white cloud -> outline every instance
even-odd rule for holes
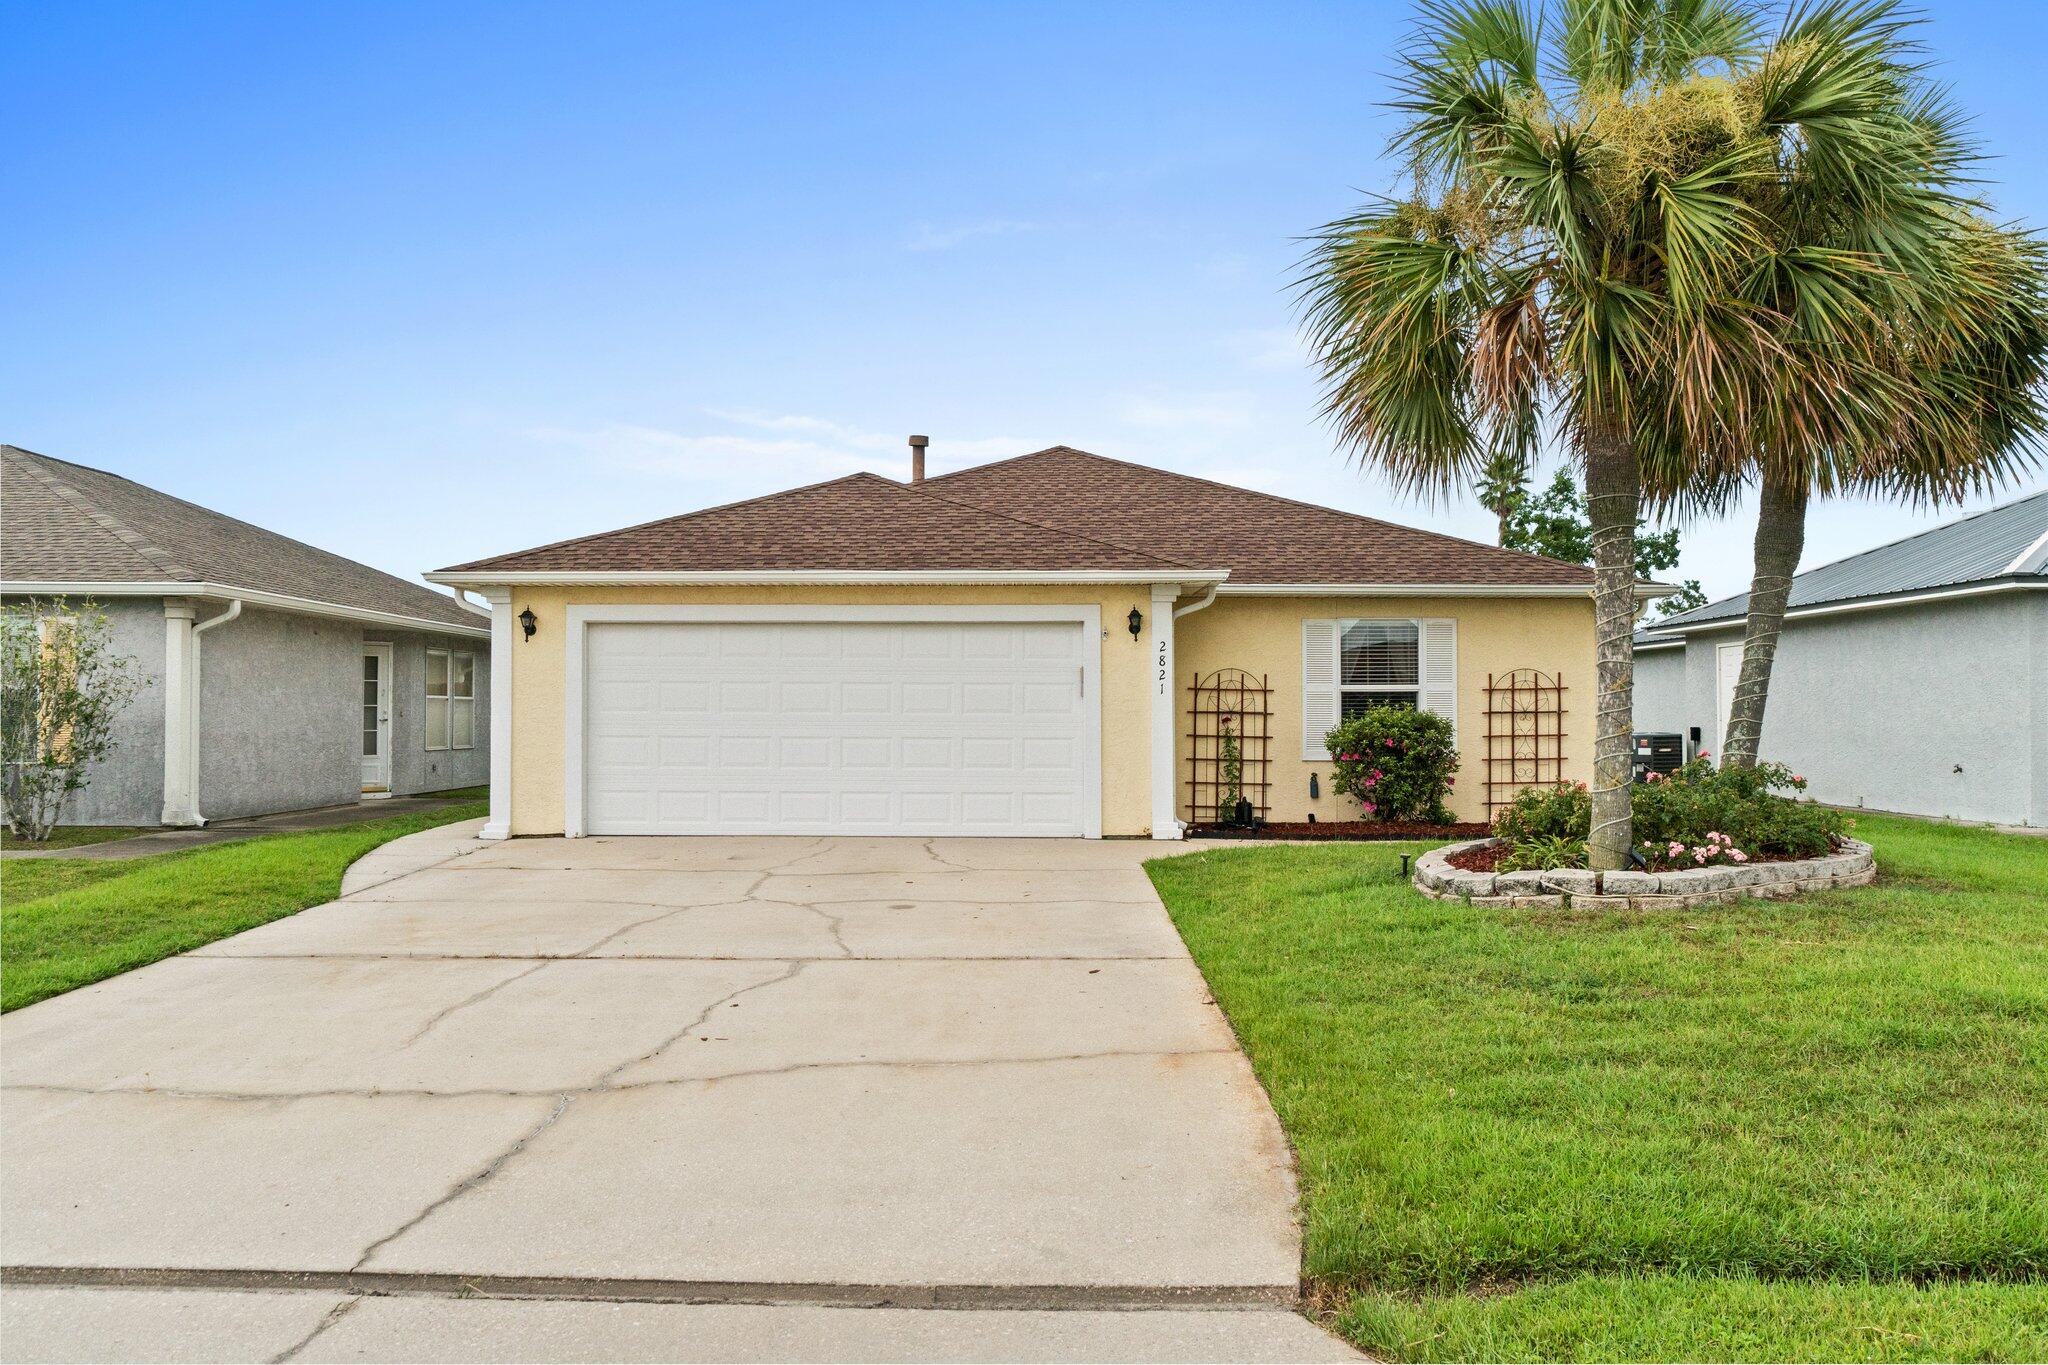
[[[1291,327],[1244,329],[1222,337],[1222,347],[1248,369],[1259,371],[1305,370],[1309,364],[1308,351],[1298,331]]]
[[[1121,405],[1121,418],[1134,427],[1160,429],[1196,428],[1219,429],[1241,429],[1251,426],[1254,418],[1253,396],[1245,392],[1218,391],[1199,394],[1174,394],[1158,393],[1126,398]]]
[[[752,428],[748,431],[685,432],[619,422],[589,429],[550,427],[528,429],[523,435],[541,444],[576,448],[624,472],[680,479],[715,488],[782,488],[824,481],[864,471],[902,480],[910,472],[907,435],[860,431],[829,420],[802,415],[719,410],[706,413],[727,426]],[[990,437],[956,440],[934,435],[928,462],[929,472],[936,473],[1028,452],[1036,446],[1018,437]]]
[[[915,252],[933,252],[950,250],[976,238],[1017,235],[1041,230],[1041,225],[1034,222],[994,218],[968,222],[942,225],[922,220],[913,226],[905,244],[907,250]]]

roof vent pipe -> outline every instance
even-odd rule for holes
[[[911,483],[915,484],[923,482],[925,477],[925,453],[930,441],[927,435],[912,435],[907,439],[911,450]]]

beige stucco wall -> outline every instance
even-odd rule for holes
[[[1460,820],[1483,820],[1485,813],[1486,684],[1488,677],[1527,667],[1564,677],[1565,778],[1591,781],[1594,704],[1594,622],[1591,598],[1504,598],[1224,597],[1210,607],[1180,618],[1177,627],[1178,708],[1185,723],[1194,676],[1229,667],[1268,674],[1272,686],[1271,819],[1298,822],[1312,812],[1321,820],[1357,819],[1357,803],[1329,791],[1330,764],[1302,759],[1302,620],[1307,619],[1451,618],[1457,621],[1457,736],[1462,766],[1450,805]],[[1177,725],[1177,808],[1184,820],[1189,817],[1187,723]],[[1321,799],[1308,798],[1309,774],[1320,773]]]
[[[1104,631],[1098,696],[1102,708],[1102,827],[1105,835],[1143,835],[1150,832],[1150,710],[1145,645],[1131,637],[1125,621],[1134,605],[1150,616],[1150,586],[1011,586],[823,587],[798,585],[715,588],[695,587],[523,587],[513,590],[512,612],[531,608],[538,619],[535,638],[512,642],[513,747],[511,828],[514,835],[559,834],[564,828],[563,792],[564,698],[567,607],[577,604],[633,604],[1092,605],[1099,608]]]
[[[1269,675],[1272,688],[1272,819],[1356,819],[1356,803],[1329,792],[1329,765],[1301,759],[1301,622],[1306,618],[1450,617],[1458,622],[1459,745],[1465,764],[1451,805],[1461,819],[1484,819],[1485,684],[1488,675],[1525,667],[1563,674],[1566,685],[1566,777],[1590,780],[1593,707],[1593,619],[1590,599],[1468,598],[1220,597],[1214,605],[1177,621],[1175,807],[1187,818],[1189,686],[1195,674],[1234,666]],[[1151,616],[1150,586],[704,587],[539,587],[514,589],[512,611],[532,609],[539,621],[535,638],[512,642],[512,832],[516,835],[555,834],[563,829],[564,676],[567,608],[573,604],[793,604],[1094,605],[1102,617],[1102,826],[1105,836],[1145,836],[1151,825],[1151,695],[1147,665],[1153,633],[1148,619],[1143,641],[1133,641],[1124,621],[1133,606]],[[1311,803],[1306,788],[1311,771],[1322,774],[1322,798]]]

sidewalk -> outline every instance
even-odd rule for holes
[[[361,801],[349,804],[211,823],[199,829],[168,829],[127,838],[60,849],[10,849],[0,854],[3,859],[75,859],[126,860],[274,834],[304,832],[373,821],[413,811],[440,808],[473,798],[451,798],[437,794]]]

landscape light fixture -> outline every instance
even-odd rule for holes
[[[526,639],[530,640],[536,632],[537,626],[537,617],[531,608],[527,607],[519,614],[518,619]]]
[[[1142,630],[1143,618],[1138,608],[1133,607],[1127,617],[1130,632],[1134,640],[1138,638]]]

